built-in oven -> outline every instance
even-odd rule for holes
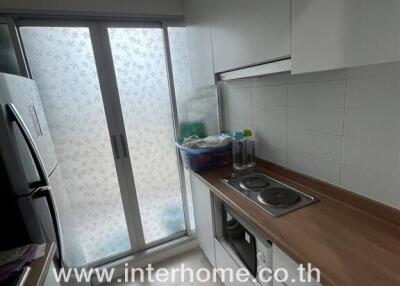
[[[248,270],[262,285],[272,285],[272,283],[260,282],[260,273],[261,269],[269,268],[272,272],[272,242],[267,239],[256,236],[256,231],[225,204],[221,203],[222,219],[222,233],[225,241]],[[270,275],[268,272],[262,271],[263,278]]]
[[[222,206],[223,230],[223,237],[243,263],[246,266],[250,273],[256,276],[257,272],[257,252],[256,241],[255,236],[251,233],[238,221],[230,210],[227,206],[223,204]]]

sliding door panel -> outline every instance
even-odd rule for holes
[[[165,239],[175,234],[185,230],[184,217],[175,142],[164,47],[162,28],[108,28],[113,63],[114,65],[127,138],[130,159],[133,171],[135,186],[146,244]]]
[[[84,252],[86,263],[112,256],[131,249],[127,227],[109,134],[97,73],[89,30],[88,28],[74,27],[21,27],[20,31],[33,79],[37,81],[40,93],[59,161],[74,216],[74,231]]]

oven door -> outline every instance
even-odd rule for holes
[[[257,267],[256,250],[256,240],[253,234],[250,233],[232,214],[232,213],[227,206],[223,204],[222,207],[223,230],[223,234],[224,238],[231,247],[247,268],[252,275],[256,276]]]

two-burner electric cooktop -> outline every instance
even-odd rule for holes
[[[259,206],[274,217],[278,217],[287,213],[305,206],[317,201],[314,197],[306,194],[275,180],[265,175],[257,173],[256,173],[230,178],[226,178],[220,179]]]

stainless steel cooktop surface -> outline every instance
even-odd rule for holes
[[[222,178],[221,180],[265,210],[266,212],[275,217],[278,217],[290,212],[298,209],[315,202],[319,200],[287,185],[265,175],[255,172],[255,173],[229,178]]]

